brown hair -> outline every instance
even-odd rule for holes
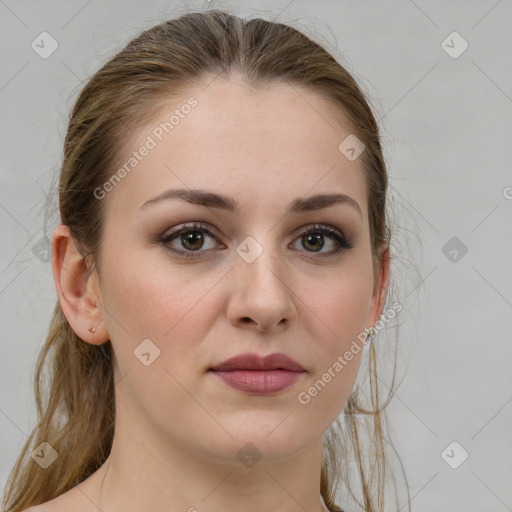
[[[382,151],[378,126],[364,95],[351,74],[324,48],[291,26],[259,19],[245,20],[217,9],[204,12],[188,13],[144,31],[95,73],[80,93],[72,111],[66,136],[59,186],[60,222],[66,224],[85,258],[98,265],[104,201],[97,200],[93,192],[110,178],[125,142],[136,127],[152,119],[164,101],[192,84],[236,71],[255,87],[281,81],[317,93],[330,102],[350,121],[352,130],[366,147],[361,156],[366,180],[369,223],[375,274],[380,272],[381,250],[390,243],[390,232],[386,215],[387,173]],[[35,376],[35,393],[39,422],[30,435],[10,475],[4,501],[9,512],[20,512],[26,508],[49,501],[71,489],[96,471],[109,456],[115,428],[115,394],[111,341],[98,346],[87,343],[77,336],[67,321],[57,300],[46,342],[38,358]],[[351,448],[356,462],[363,503],[357,502],[368,512],[384,511],[387,458],[384,443],[384,409],[393,393],[382,405],[378,392],[375,348],[373,343],[369,351],[369,365],[371,408],[362,408],[358,389],[354,389],[345,406],[344,413],[348,434],[343,438],[341,422],[337,419],[325,438],[325,453],[321,476],[321,494],[330,510],[342,510],[335,503],[338,481],[345,471],[343,482],[349,488],[347,471]],[[46,441],[60,454],[49,470],[44,470],[29,457],[30,450]],[[369,434],[374,451],[371,470],[366,469],[361,447],[364,420],[370,420]],[[48,355],[50,359],[48,390],[43,390],[43,369]],[[48,393],[43,402],[43,391]]]

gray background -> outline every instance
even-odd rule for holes
[[[339,52],[371,100],[381,124],[392,189],[403,234],[417,233],[418,248],[412,236],[402,242],[404,266],[414,268],[407,279],[401,274],[401,300],[407,304],[401,319],[401,354],[403,382],[389,410],[394,440],[408,475],[413,511],[512,511],[512,335],[512,157],[510,152],[512,125],[512,9],[511,0],[447,1],[289,1],[283,2],[209,2],[212,7],[226,8],[242,16],[260,15],[302,27]],[[45,252],[44,205],[59,165],[69,109],[83,81],[139,31],[185,11],[183,2],[145,1],[26,1],[0,0],[1,67],[0,76],[1,135],[0,208],[1,237],[0,286],[2,353],[0,364],[0,484],[3,490],[10,469],[36,419],[32,388],[35,359],[44,341],[56,296]],[[56,51],[44,60],[30,45],[45,30],[59,43]],[[460,461],[464,449],[470,455],[456,470],[449,466]],[[186,9],[204,8],[204,2],[188,2]],[[456,31],[470,46],[459,56],[463,41],[452,32]],[[458,445],[444,452],[454,440]]]

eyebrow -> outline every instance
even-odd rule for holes
[[[240,203],[234,199],[224,195],[208,191],[193,189],[170,189],[144,203],[141,208],[142,209],[148,206],[165,200],[182,199],[190,203],[203,206],[223,209],[236,214],[240,213]],[[362,211],[358,203],[348,195],[340,193],[332,194],[320,194],[311,196],[304,198],[297,198],[291,202],[286,211],[286,214],[295,214],[317,210],[329,207],[336,204],[345,204],[354,208],[362,219]]]

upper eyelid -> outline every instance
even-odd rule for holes
[[[184,232],[195,231],[204,231],[206,232],[218,240],[221,236],[218,230],[212,226],[201,221],[191,222],[176,226],[164,232],[160,238],[163,239],[169,238],[171,241]],[[306,232],[318,230],[322,228],[326,228],[335,231],[332,233],[323,233],[324,235],[333,237],[337,235],[350,242],[350,238],[344,233],[344,231],[328,224],[322,223],[314,223],[310,224],[307,224],[296,229],[294,237]]]
[[[179,225],[167,230],[162,234],[160,238],[163,239],[169,237],[173,238],[180,235],[184,232],[195,231],[204,231],[208,233],[217,238],[221,236],[217,229],[205,224],[201,222],[190,222]]]

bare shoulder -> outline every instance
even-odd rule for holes
[[[101,482],[101,471],[96,471],[84,481],[57,497],[51,500],[24,510],[23,512],[98,512],[99,508],[92,497],[98,496],[99,490],[98,486]]]
[[[51,502],[48,502],[43,504],[34,506],[24,510],[23,512],[57,512],[59,509],[51,504]]]
[[[67,510],[69,512],[82,512],[78,507],[71,505],[70,509],[63,504],[59,502],[53,502],[56,500],[51,500],[51,501],[35,506],[29,508],[24,510],[23,512],[63,512]]]
[[[22,512],[89,512],[89,509],[84,508],[83,500],[80,499],[73,490],[67,492],[56,498],[42,504],[31,507]]]
[[[25,509],[23,512],[64,512],[65,509],[63,505],[59,503],[55,500],[51,500],[51,501]],[[77,512],[76,508],[72,508],[73,512]]]

